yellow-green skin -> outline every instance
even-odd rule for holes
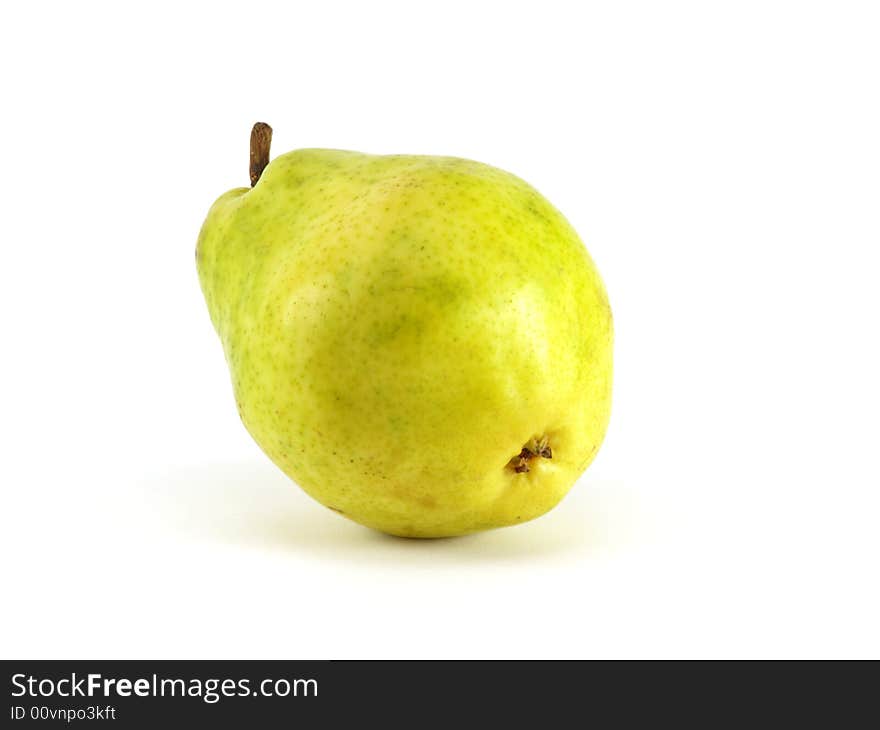
[[[224,346],[242,422],[268,456],[318,502],[362,524],[391,534],[414,537],[450,536],[525,522],[555,507],[595,457],[609,420],[612,371],[612,317],[603,283],[583,244],[563,216],[533,188],[509,173],[466,159],[422,156],[374,156],[335,150],[298,150],[273,159],[253,189],[239,188],[222,195],[211,208],[198,239],[197,265],[210,316]],[[519,474],[511,461],[532,440],[547,439],[553,458],[534,457]]]

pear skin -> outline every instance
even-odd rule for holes
[[[459,158],[403,155],[377,156],[339,150],[301,149],[269,160],[266,138],[256,140],[257,173],[252,188],[232,189],[214,202],[199,235],[196,260],[202,289],[229,366],[238,409],[245,427],[270,459],[319,503],[359,523],[395,535],[414,537],[452,536],[527,522],[555,507],[595,457],[610,421],[613,329],[608,297],[597,269],[572,226],[542,195],[516,176],[484,164]]]

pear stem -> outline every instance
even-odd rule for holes
[[[257,122],[252,129],[250,139],[250,166],[249,170],[251,186],[254,187],[259,180],[265,168],[269,163],[270,150],[272,135],[272,129],[269,125],[262,122]]]

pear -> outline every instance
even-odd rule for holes
[[[238,410],[245,427],[271,460],[319,503],[359,523],[395,535],[414,537],[452,536],[529,521],[554,508],[594,459],[608,425],[612,376],[612,316],[601,276],[572,226],[546,199],[521,179],[488,165],[452,157],[399,155],[378,156],[328,149],[300,149],[269,160],[270,127],[257,123],[251,137],[251,188],[232,189],[214,202],[199,235],[196,254],[200,284],[229,366]]]

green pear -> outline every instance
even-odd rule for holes
[[[251,187],[231,190],[215,201],[201,230],[196,253],[198,272],[211,319],[225,350],[241,420],[267,456],[319,503],[357,522],[394,535],[414,537],[452,536],[529,521],[550,510],[562,499],[597,454],[609,420],[612,373],[612,316],[601,276],[572,226],[542,195],[514,175],[474,161],[448,157],[399,155],[376,156],[340,150],[302,149],[269,160],[270,127],[258,123],[252,132]]]

